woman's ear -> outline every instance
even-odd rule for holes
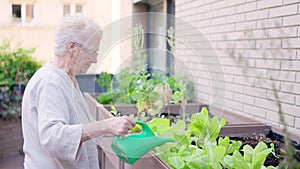
[[[76,47],[76,46],[75,42],[69,42],[67,46],[67,50],[69,53],[73,53]]]

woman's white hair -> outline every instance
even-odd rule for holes
[[[56,32],[55,37],[55,41],[54,54],[57,56],[61,56],[65,54],[67,47],[68,43],[71,42],[75,42],[84,45],[91,39],[94,38],[98,38],[99,42],[102,37],[102,31],[99,25],[88,17],[83,15],[84,14],[76,14],[72,15],[69,15],[63,18],[62,22]]]

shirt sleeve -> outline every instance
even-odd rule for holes
[[[38,129],[40,142],[46,152],[54,158],[62,160],[71,161],[75,161],[78,150],[79,150],[80,142],[82,135],[82,124],[71,125],[69,121],[70,121],[70,107],[69,99],[72,98],[72,95],[66,96],[62,86],[61,86],[54,81],[47,79],[45,83],[41,85],[38,89],[37,96],[38,122]]]

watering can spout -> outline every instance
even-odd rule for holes
[[[134,163],[145,154],[149,151],[156,147],[161,145],[167,142],[174,142],[174,140],[170,138],[158,137],[154,135],[154,134],[147,124],[143,122],[139,121],[135,122],[140,125],[141,125],[142,129],[141,133],[137,134],[132,134],[128,136],[122,137],[116,136],[113,138],[111,147],[118,157],[124,161],[129,164],[133,164]]]
[[[149,138],[147,142],[148,142],[150,147],[152,147],[152,149],[165,143],[169,142],[173,142],[175,141],[171,138],[157,137],[158,136],[150,138]]]
[[[170,138],[159,137],[155,136],[155,137],[148,138],[147,140],[144,140],[144,143],[141,143],[141,146],[145,147],[144,148],[147,152],[155,148],[156,147],[168,142],[174,142],[174,140]]]

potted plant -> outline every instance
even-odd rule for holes
[[[15,119],[19,115],[20,109],[20,105],[25,87],[26,84],[30,78],[34,73],[41,65],[41,64],[33,59],[32,55],[36,48],[27,49],[21,48],[23,47],[18,47],[15,49],[12,48],[9,41],[4,41],[0,47],[0,69],[2,72],[0,75],[0,90],[1,116],[6,119],[11,118]]]
[[[124,115],[133,113],[139,116],[144,113],[148,114],[152,112],[152,109],[160,109],[159,115],[177,116],[177,115],[182,114],[191,113],[201,110],[201,107],[207,107],[209,106],[198,103],[192,103],[194,90],[193,82],[185,76],[177,75],[170,76],[170,74],[166,71],[166,73],[150,72],[145,61],[145,56],[142,51],[143,50],[144,32],[140,23],[132,29],[132,41],[131,46],[134,53],[133,63],[134,67],[121,69],[120,73],[114,75],[114,78],[102,76],[96,79],[98,86],[108,89],[104,92],[99,93],[96,97],[99,103],[104,105],[109,111],[122,113]],[[170,98],[160,98],[154,104],[150,104],[151,99],[154,100],[159,97],[158,93],[165,96],[170,95]],[[170,36],[169,43],[173,45],[175,42],[174,35],[168,30]],[[174,44],[171,48],[174,52]],[[171,95],[166,93],[171,92]],[[105,72],[101,73],[105,75]]]

